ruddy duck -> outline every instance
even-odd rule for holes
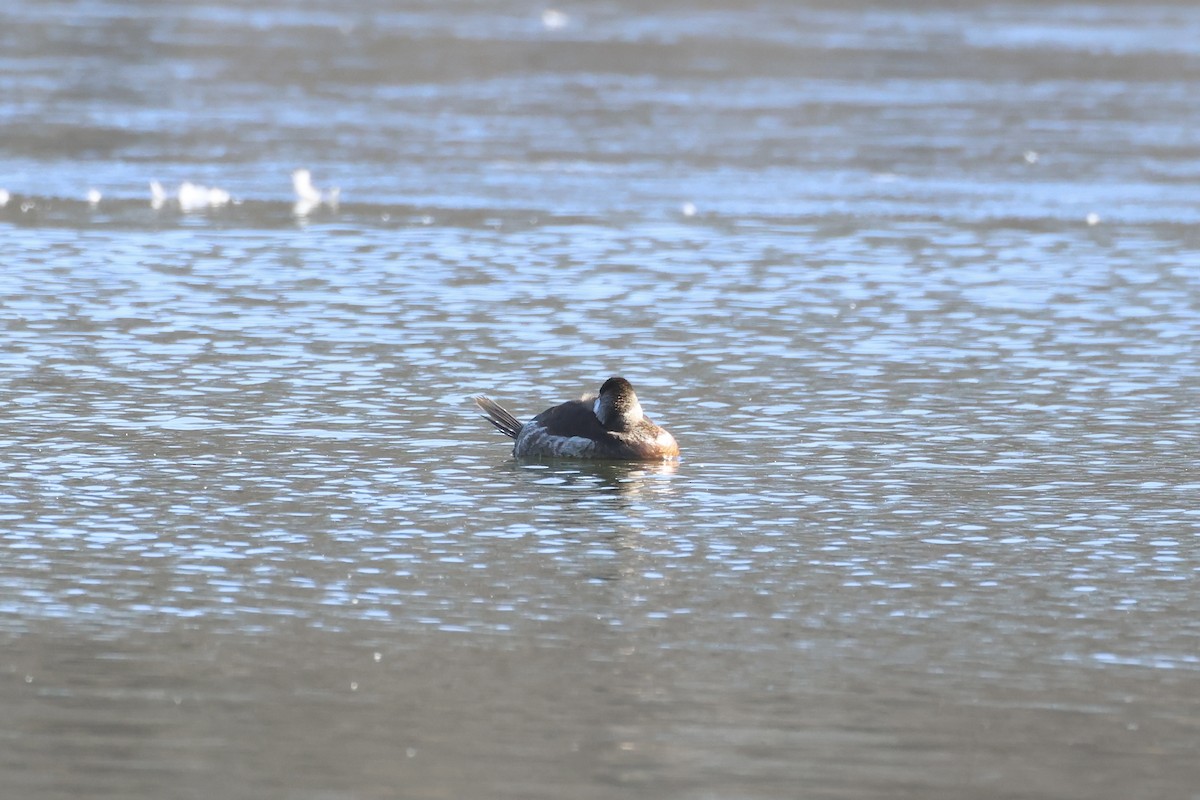
[[[631,384],[623,377],[611,377],[602,386],[598,395],[564,403],[545,410],[523,425],[509,411],[482,394],[473,398],[487,419],[504,434],[515,440],[513,451],[515,457],[554,457],[651,461],[675,459],[679,454],[678,444],[672,435],[645,417]]]

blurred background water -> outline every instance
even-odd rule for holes
[[[654,3],[391,2],[51,0],[0,9],[0,446],[0,779],[6,797],[566,798],[1061,798],[1200,797],[1200,520],[1196,401],[1200,366],[1200,8],[1190,3]],[[685,454],[679,466],[518,464],[468,400],[485,391],[523,417],[595,388],[612,373],[632,379],[649,414],[676,434]],[[299,167],[339,194],[297,202],[290,174]]]

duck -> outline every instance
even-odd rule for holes
[[[676,438],[645,416],[631,383],[623,377],[615,376],[604,381],[597,395],[589,395],[548,408],[524,424],[505,408],[485,395],[476,395],[474,400],[486,419],[502,433],[514,440],[512,453],[515,458],[567,458],[642,461],[668,461],[678,459],[680,451]]]

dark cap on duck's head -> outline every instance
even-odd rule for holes
[[[617,431],[627,431],[644,418],[642,410],[631,383],[622,377],[610,377],[602,386],[593,406],[593,412],[602,425],[608,430]]]

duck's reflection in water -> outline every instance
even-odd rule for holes
[[[673,479],[679,468],[678,462],[672,461],[650,463],[642,462],[523,459],[508,462],[516,482],[539,486],[554,486],[573,491],[611,491],[627,497],[647,495],[669,495],[673,490]]]
[[[509,460],[495,466],[494,483],[507,483],[510,488],[505,494],[505,505],[520,504],[526,519],[516,526],[507,525],[508,535],[531,536],[537,553],[559,559],[555,562],[586,580],[609,582],[634,578],[640,569],[639,562],[646,556],[647,540],[661,538],[666,520],[674,519],[679,465],[675,462],[659,463],[544,459],[540,460]],[[486,528],[487,518],[479,521]]]

